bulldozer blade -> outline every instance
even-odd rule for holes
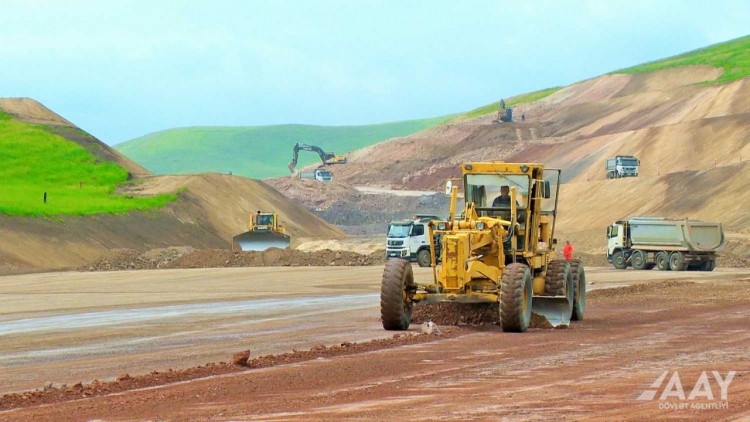
[[[248,231],[233,237],[233,244],[237,244],[242,251],[262,251],[273,248],[287,249],[290,245],[290,237],[284,234],[273,232]]]
[[[532,312],[545,317],[552,327],[565,326],[569,326],[570,324],[572,312],[572,303],[564,296],[551,296],[547,297],[543,296],[534,296],[532,299]]]

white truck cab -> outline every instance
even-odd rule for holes
[[[607,227],[607,237],[608,239],[607,254],[608,259],[611,263],[611,258],[615,252],[627,248],[624,233],[625,235],[625,227],[623,223],[618,221],[614,223]]]
[[[386,259],[399,258],[417,262],[420,267],[426,267],[431,266],[431,262],[429,232],[427,225],[430,221],[440,220],[439,217],[430,215],[416,215],[410,220],[394,221],[389,225],[386,243]],[[440,238],[435,238],[436,254],[436,260],[439,260],[440,252]]]
[[[301,179],[309,179],[319,181],[328,182],[332,181],[333,176],[331,171],[324,169],[314,169],[316,170],[300,171],[297,176]]]
[[[638,177],[639,173],[640,160],[637,157],[631,156],[618,155],[614,157],[607,159],[605,163],[606,179],[611,179],[625,177]]]

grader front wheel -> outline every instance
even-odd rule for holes
[[[530,271],[526,265],[518,263],[512,263],[506,267],[501,280],[501,299],[500,306],[501,325],[504,332],[524,332],[528,329],[531,317],[532,301],[532,283]]]
[[[571,318],[574,321],[579,321],[583,320],[585,310],[586,294],[586,286],[584,266],[580,261],[574,260],[576,261],[571,261],[571,270],[573,277],[574,299],[573,312]]]
[[[383,274],[381,288],[381,315],[383,328],[387,330],[404,330],[408,329],[411,319],[411,313],[413,304],[408,297],[414,286],[414,279],[411,265],[408,261],[400,259],[392,259],[387,261]]]

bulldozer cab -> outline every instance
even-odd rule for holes
[[[258,211],[258,213],[250,216],[250,220],[248,224],[248,231],[234,236],[232,242],[232,250],[237,246],[243,251],[261,251],[273,248],[287,249],[290,245],[290,237],[286,235],[284,227],[278,223],[278,214],[271,212],[264,212]]]
[[[276,215],[272,213],[261,213],[256,216],[255,220],[254,229],[276,229]]]

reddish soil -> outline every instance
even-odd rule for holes
[[[658,418],[719,420],[750,417],[750,362],[745,358],[750,344],[746,321],[750,313],[750,284],[729,274],[725,280],[704,282],[666,281],[590,292],[585,319],[566,330],[531,329],[525,334],[508,334],[489,324],[483,330],[443,328],[444,336],[420,335],[416,322],[404,337],[358,345],[314,346],[311,351],[251,358],[246,367],[221,363],[180,371],[162,371],[140,377],[121,376],[119,381],[77,386],[3,397],[0,402],[8,411],[0,413],[0,419],[17,421],[114,419],[183,420],[232,420],[261,419],[308,420],[353,419],[479,419],[483,420],[516,419],[652,420]],[[720,397],[718,384],[710,377],[714,398],[658,400],[667,383],[661,384],[653,401],[635,400],[665,371],[677,371],[688,396],[702,371],[716,371],[722,376],[736,370],[725,400]]]

